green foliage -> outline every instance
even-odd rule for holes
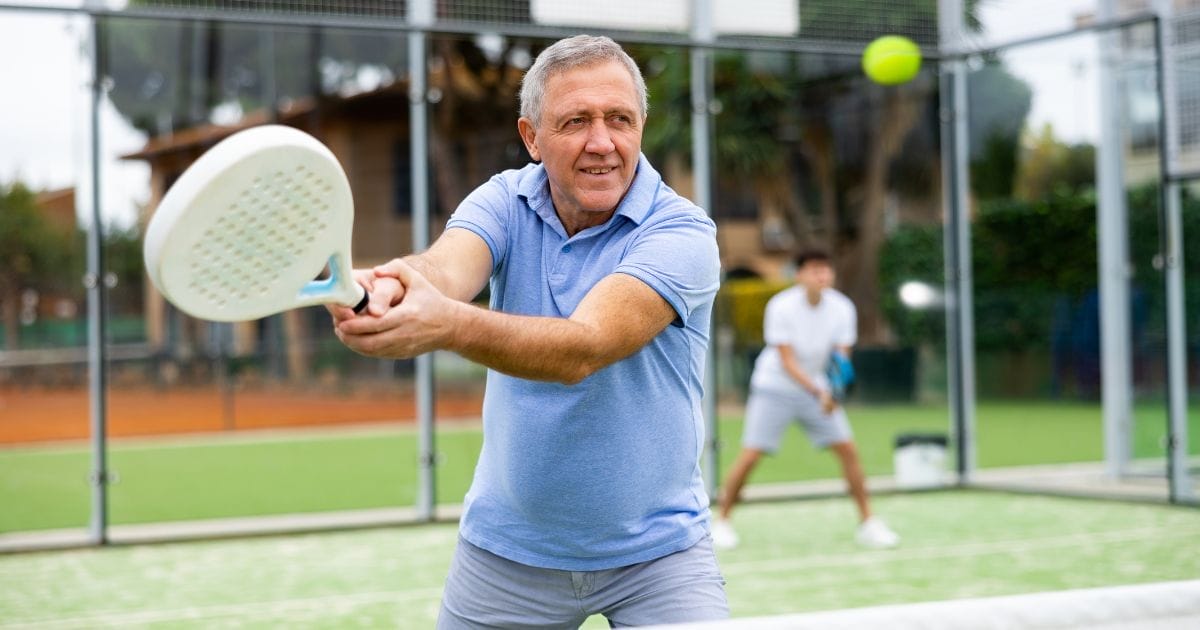
[[[117,277],[117,286],[109,292],[110,312],[118,314],[140,315],[143,307],[143,297],[144,267],[141,235],[136,227],[123,228],[108,228],[104,233],[105,269]]]
[[[714,92],[721,103],[713,124],[715,152],[721,174],[734,177],[744,184],[748,178],[763,178],[781,174],[786,161],[783,156],[785,147],[779,140],[781,121],[773,112],[788,111],[787,105],[796,98],[797,86],[780,74],[761,70],[754,65],[764,59],[745,52],[717,52],[713,58]],[[686,50],[655,47],[635,48],[631,52],[643,68],[651,101],[649,122],[643,138],[644,151],[653,156],[691,153],[691,116],[655,115],[655,112],[690,112],[690,64]]]
[[[625,48],[642,69],[647,86],[649,102],[649,115],[643,136],[642,149],[657,162],[661,162],[669,154],[691,154],[691,126],[690,115],[666,115],[667,112],[690,112],[689,62],[688,51],[678,48],[633,45]]]
[[[912,346],[927,343],[937,346],[944,344],[944,313],[939,309],[914,310],[904,305],[899,298],[899,289],[905,282],[918,281],[939,289],[942,285],[943,271],[943,246],[941,226],[912,225],[901,225],[886,241],[880,251],[879,264],[881,291],[881,310],[902,346]]]
[[[45,289],[61,289],[78,277],[73,275],[79,268],[77,264],[81,259],[68,236],[47,221],[36,202],[36,193],[20,182],[5,186],[0,183],[0,299],[5,299],[7,293],[28,288]]]
[[[990,63],[968,75],[968,98],[971,104],[969,123],[969,144],[972,148],[970,159],[971,189],[981,200],[1012,195],[1016,178],[1019,153],[1020,134],[1032,104],[1032,90],[1029,85],[1009,72],[1000,63]]]
[[[1054,138],[1052,126],[1046,124],[1039,134],[1027,134],[1020,168],[1012,194],[1020,199],[1037,200],[1053,194],[1066,195],[1082,192],[1095,185],[1095,147],[1090,144],[1068,145]]]
[[[62,294],[77,288],[79,275],[82,270],[82,250],[72,242],[72,234],[50,223],[38,205],[36,193],[20,182],[7,185],[0,184],[0,327],[3,331],[0,347],[14,349],[22,344],[22,336],[19,321],[23,292],[33,290],[42,295],[53,293]]]
[[[972,241],[976,346],[980,350],[1019,350],[1048,347],[1062,309],[1077,305],[1097,288],[1096,197],[1090,190],[1071,194],[1061,190],[1035,202],[1010,199],[983,202],[972,226]],[[916,279],[938,286],[942,285],[942,225],[908,226],[896,230],[884,245],[880,258],[883,310],[901,345],[942,342],[941,311],[910,311],[896,298],[901,283]],[[1129,247],[1135,273],[1132,282],[1137,302],[1148,310],[1138,315],[1148,327],[1161,326],[1165,301],[1162,277],[1148,263],[1159,250],[1159,189],[1154,185],[1134,188],[1128,194]],[[1183,196],[1184,251],[1200,251],[1200,201],[1191,195]],[[1187,309],[1200,309],[1200,282],[1185,286]],[[1200,275],[1200,256],[1185,257],[1185,273],[1190,277]]]
[[[971,188],[980,199],[987,199],[1007,196],[1012,194],[1015,185],[1019,147],[1018,138],[1014,135],[995,133],[985,139],[978,158],[970,162]]]
[[[714,93],[720,95],[721,109],[716,117],[715,152],[727,166],[723,174],[736,176],[743,181],[753,178],[766,178],[781,175],[784,169],[784,146],[779,140],[781,120],[766,113],[787,111],[787,105],[794,97],[793,86],[779,73],[758,71],[753,67],[754,57],[752,53],[728,53],[717,55],[714,61]]]

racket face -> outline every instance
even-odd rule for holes
[[[255,319],[306,304],[337,302],[353,304],[363,294],[348,276],[353,209],[349,184],[334,155],[318,141],[297,129],[280,126],[263,126],[242,131],[214,146],[181,175],[162,201],[146,232],[145,256],[148,275],[163,295],[180,309],[196,317],[218,321],[241,321]],[[314,292],[309,285],[327,264],[342,273],[320,284],[323,290]]]

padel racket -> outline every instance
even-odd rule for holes
[[[826,369],[826,377],[829,383],[831,396],[838,402],[844,401],[853,388],[856,378],[854,367],[849,358],[840,351],[833,351],[830,356]]]
[[[144,261],[152,283],[168,301],[194,317],[216,321],[248,321],[302,306],[330,303],[349,306],[359,313],[369,301],[365,290],[353,280],[350,251],[354,205],[348,180],[332,152],[315,138],[299,130],[276,124],[245,129],[218,143],[193,163],[167,192],[148,225],[144,243]],[[329,276],[314,281],[328,266]]]

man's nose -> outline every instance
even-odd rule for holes
[[[615,148],[611,135],[605,120],[601,118],[593,121],[590,127],[586,146],[585,150],[590,153],[605,155],[612,152]]]

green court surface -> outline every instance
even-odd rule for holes
[[[853,508],[842,498],[745,505],[734,517],[744,542],[739,549],[718,553],[734,617],[1196,578],[1200,570],[1200,511],[1175,507],[970,491],[944,491],[878,497],[876,507],[904,538],[899,548],[886,551],[861,550],[852,542]],[[0,628],[431,628],[456,535],[455,524],[441,524],[299,535],[7,555],[0,559]],[[608,627],[600,617],[592,617],[585,628]]]
[[[121,524],[404,506],[413,505],[417,491],[417,444],[412,428],[374,428],[283,432],[255,432],[115,441],[110,445],[110,465],[117,479],[110,492],[110,522]],[[977,410],[978,460],[982,468],[1102,460],[1101,412],[1096,404],[982,403]],[[89,503],[87,476],[91,454],[86,445],[0,448],[0,532],[82,527],[87,522]],[[895,435],[908,432],[946,432],[947,417],[945,406],[852,406],[849,412],[868,475],[890,474]],[[468,487],[481,442],[478,426],[439,429],[436,444],[439,455],[437,502],[459,504]],[[764,460],[750,481],[754,483],[835,478],[840,475],[833,457],[812,449],[800,431],[789,431],[779,455]],[[1162,408],[1138,408],[1137,453],[1161,456],[1161,440],[1165,432]],[[741,418],[727,416],[720,424],[722,472],[736,455],[741,433]],[[1192,439],[1200,441],[1200,413],[1193,413]]]

